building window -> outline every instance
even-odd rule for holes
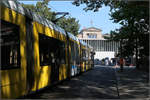
[[[0,41],[1,47],[1,58],[2,56],[1,63],[1,69],[3,70],[16,68],[20,67],[20,43],[19,39],[20,41],[19,34],[19,26],[5,21],[1,20],[1,35],[0,33],[1,37]]]
[[[97,34],[95,34],[94,33],[93,38],[97,38]]]
[[[88,38],[97,38],[97,34],[91,34],[89,33],[87,34]]]

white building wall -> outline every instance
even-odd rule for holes
[[[111,52],[107,51],[108,52],[104,52],[100,51],[102,52],[95,52],[95,56],[94,57],[95,59],[99,59],[100,60],[104,58],[109,57],[109,59],[114,58],[115,52]]]
[[[106,41],[96,42],[96,41],[93,43],[91,43],[91,47],[92,45],[94,49],[95,47],[95,59],[99,59],[100,60],[104,58],[108,57],[109,59],[114,58],[115,52],[117,48],[119,45],[117,47],[116,44],[117,46],[116,42],[114,42],[110,44],[106,43]],[[83,29],[78,36],[79,39],[83,40],[87,43],[89,43],[90,40],[97,40],[97,41],[101,40],[105,40],[104,37],[104,35],[100,32],[102,32],[101,30],[93,27],[89,27],[91,28]],[[88,35],[91,34],[97,34],[97,38],[89,38]],[[108,34],[106,35],[105,33],[105,36],[109,36]],[[98,46],[98,50],[97,48]]]

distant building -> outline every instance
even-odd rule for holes
[[[104,36],[109,36],[109,34],[104,34],[103,36],[102,31],[103,30],[94,27],[90,27],[88,28],[82,29],[78,35],[77,37],[81,40],[85,41],[85,42],[93,47],[96,53],[95,56],[95,60],[96,58],[101,60],[102,59],[108,57],[110,58],[108,59],[113,58],[114,58],[115,54],[115,52],[118,52],[119,43],[117,42],[113,42],[115,41],[109,42],[105,40],[107,39],[104,39]]]
[[[103,37],[101,33],[102,30],[99,29],[94,27],[92,27],[85,29],[81,30],[81,31],[78,36],[78,38],[83,39],[103,39]]]

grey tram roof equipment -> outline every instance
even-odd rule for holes
[[[45,18],[43,18],[43,17],[36,14],[28,9],[25,8],[21,6],[21,4],[16,0],[4,0],[0,2],[0,6],[1,5],[7,6],[6,7],[11,9],[23,15],[28,17],[37,22],[50,28],[56,30],[54,31],[58,31],[61,35],[62,34],[66,36],[66,34],[64,30],[65,29],[63,29],[58,26],[54,24],[50,21],[49,21]]]
[[[75,36],[72,34],[68,32],[69,39],[70,37],[71,39],[76,41],[79,42],[79,39]]]
[[[58,31],[61,35],[62,34],[66,36],[65,30],[58,26],[54,24],[50,21],[45,18],[44,18],[41,16],[40,16],[33,12],[28,9],[27,9],[22,6],[21,5],[17,0],[4,0],[0,2],[0,6],[1,5],[7,6],[6,7],[11,9],[25,16],[26,16],[31,19],[50,28],[56,30],[54,31]],[[75,36],[72,34],[68,32],[68,34],[69,38],[70,38],[76,41],[81,43],[82,45],[87,46],[87,45],[84,41],[80,40]]]
[[[82,45],[87,47],[87,42],[86,44],[83,40],[79,40]]]

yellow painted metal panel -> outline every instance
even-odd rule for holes
[[[58,32],[48,27],[38,23],[39,22],[35,22],[33,23],[34,27],[34,29],[35,31],[36,29],[38,33],[35,33],[35,34],[39,35],[37,34],[39,33],[43,34],[45,34],[47,36],[52,37],[58,39],[62,41],[66,41],[66,39],[65,35],[61,34]]]
[[[51,74],[50,76],[51,72],[51,67],[49,66],[40,66],[39,51],[39,33],[41,34],[45,34],[47,36],[55,38],[65,42],[66,44],[66,38],[63,34],[59,34],[59,33],[51,29],[50,28],[36,22],[33,22],[33,28],[34,44],[34,58],[35,66],[34,64],[35,68],[35,79],[34,86],[32,90],[35,91],[39,89],[47,86],[51,84]],[[64,66],[63,65],[62,70],[65,72]],[[65,78],[67,77],[65,76],[64,76]]]
[[[85,70],[85,68],[86,66],[84,61],[83,63],[82,66],[83,64],[82,68],[82,72],[86,71]]]
[[[39,75],[38,78],[38,80],[36,80],[38,89],[43,88],[46,86],[48,86],[50,84],[51,80],[50,81],[51,75],[51,66],[42,66],[40,69],[40,71],[38,75]]]
[[[1,19],[14,24],[19,25],[20,29],[20,54],[21,58],[20,60],[21,64],[21,68],[16,69],[2,70],[0,71],[1,77],[1,97],[4,98],[12,98],[20,96],[23,94],[25,94],[26,90],[25,92],[26,86],[26,39],[25,41],[26,37],[26,31],[25,22],[25,18],[24,16],[20,14],[15,12],[16,11],[11,10],[8,8],[2,6],[0,7],[1,9],[1,14],[0,19]]]
[[[16,98],[17,98],[22,95],[26,94],[25,88],[26,90],[26,84],[22,84],[25,82],[23,81],[18,82],[20,83],[16,83],[14,84],[1,87],[1,91],[2,89],[1,94],[1,98],[9,99]]]
[[[67,69],[66,64],[61,64],[61,66],[59,68],[59,79],[60,81],[66,79],[67,77]]]
[[[81,43],[70,38],[71,41],[78,44],[79,45]]]

